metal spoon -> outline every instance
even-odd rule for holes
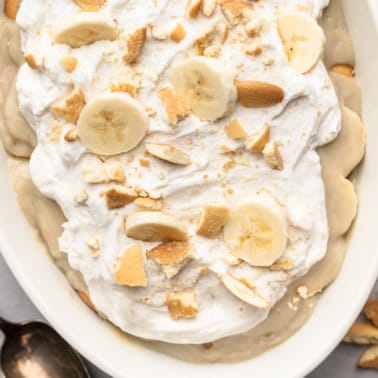
[[[35,321],[22,324],[14,324],[6,321],[0,317],[0,328],[6,336],[1,355],[1,366],[6,378],[90,378],[89,373],[78,355],[51,327],[44,323]]]

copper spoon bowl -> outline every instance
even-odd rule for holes
[[[20,324],[11,323],[0,317],[0,328],[5,336],[5,341],[2,348],[0,361],[3,372],[6,378],[48,378],[52,377],[57,378],[88,378],[90,376],[80,357],[59,334],[46,324],[41,322],[36,321]]]

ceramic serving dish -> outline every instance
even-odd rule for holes
[[[8,172],[6,154],[0,144],[0,249],[15,276],[40,311],[65,339],[88,359],[112,376],[121,377],[143,378],[153,376],[168,378],[190,378],[194,377],[219,378],[250,375],[258,377],[303,377],[319,364],[337,345],[358,314],[377,277],[378,271],[378,244],[376,240],[377,227],[378,191],[378,111],[376,91],[378,87],[378,3],[374,0],[344,0],[344,7],[355,49],[357,60],[356,70],[362,88],[363,100],[363,117],[367,128],[368,142],[366,157],[356,175],[358,195],[360,200],[358,216],[350,236],[350,244],[344,265],[337,279],[323,294],[313,315],[303,328],[284,343],[254,359],[232,364],[217,364],[195,365],[180,361],[147,348],[129,337],[120,333],[84,305],[50,257],[36,241],[22,213],[18,208]],[[4,4],[0,0],[1,10]]]

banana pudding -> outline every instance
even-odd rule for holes
[[[250,331],[274,318],[275,305],[289,293],[292,297],[285,307],[294,312],[301,302],[314,306],[311,300],[329,281],[311,288],[311,267],[324,263],[327,251],[345,248],[342,236],[348,230],[356,212],[356,197],[351,184],[345,178],[362,158],[364,149],[364,131],[357,115],[340,103],[322,59],[326,39],[317,21],[329,1],[324,0],[266,1],[225,0],[153,1],[142,2],[121,0],[95,1],[61,1],[23,0],[17,14],[17,23],[21,29],[25,63],[19,70],[16,83],[18,107],[38,138],[30,160],[30,177],[41,194],[57,203],[61,211],[58,250],[66,271],[75,272],[75,287],[86,294],[96,311],[126,332],[142,338],[180,344],[201,344]],[[335,159],[335,149],[355,145],[348,162]],[[27,167],[14,162],[16,175],[27,177]],[[340,207],[340,199],[345,200],[335,222],[327,209]],[[344,81],[346,65],[339,65],[332,68]],[[353,123],[354,139],[347,135],[346,119]]]

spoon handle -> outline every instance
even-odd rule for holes
[[[13,332],[16,330],[17,326],[7,321],[1,317],[0,318],[0,330],[7,336],[8,336]]]

